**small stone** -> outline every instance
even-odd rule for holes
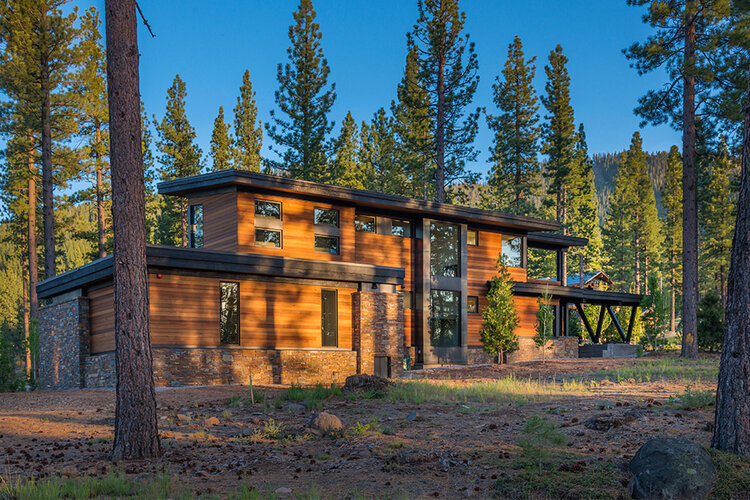
[[[79,476],[80,475],[78,470],[75,466],[71,465],[66,465],[60,470],[60,474],[64,477],[69,478],[74,478]]]
[[[415,420],[417,416],[417,412],[415,411],[413,411],[409,413],[406,418],[409,421],[413,421]]]
[[[303,404],[297,403],[292,403],[285,405],[283,408],[284,411],[293,412],[297,412],[304,411],[308,408]]]
[[[188,415],[184,414],[177,414],[176,417],[178,422],[186,422],[190,420],[190,418]]]
[[[275,494],[280,495],[287,495],[292,493],[292,489],[291,489],[287,487],[280,487],[275,490]]]
[[[214,417],[210,417],[204,421],[204,425],[209,426],[219,425],[220,424],[220,420],[218,418]]]
[[[330,434],[343,430],[343,425],[340,419],[336,416],[324,411],[315,416],[310,422],[309,426],[311,429],[319,431],[323,434]]]

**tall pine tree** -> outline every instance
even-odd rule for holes
[[[667,164],[664,187],[662,189],[662,204],[666,213],[662,225],[663,239],[664,243],[663,247],[664,253],[663,257],[664,267],[667,276],[670,293],[670,331],[674,332],[676,328],[676,314],[677,300],[681,284],[682,266],[681,258],[682,248],[682,161],[678,146],[674,145],[670,148]]]
[[[165,114],[160,122],[154,120],[158,135],[157,148],[160,152],[158,172],[162,181],[199,174],[202,167],[201,159],[202,151],[195,142],[196,134],[187,117],[185,107],[186,85],[176,74],[173,84],[167,91],[167,105]],[[187,246],[187,206],[185,198],[165,197],[162,204],[158,230],[158,241],[162,244]]]
[[[408,51],[417,53],[419,76],[413,83],[421,93],[426,95],[427,111],[432,127],[432,142],[428,148],[434,152],[435,170],[435,199],[439,202],[446,202],[445,190],[447,186],[459,180],[473,179],[472,174],[465,169],[465,162],[476,157],[473,141],[477,132],[478,110],[466,113],[466,109],[471,103],[478,84],[478,63],[473,42],[469,42],[469,36],[463,33],[466,18],[465,13],[459,10],[458,0],[418,0],[419,17],[412,31],[407,36]]]
[[[243,75],[243,80],[234,113],[235,136],[232,145],[233,162],[234,168],[256,172],[260,171],[262,161],[261,152],[263,139],[262,132],[262,124],[258,117],[258,111],[249,71],[247,69]]]
[[[568,233],[568,195],[569,191],[568,178],[577,158],[576,144],[578,139],[575,128],[574,112],[570,102],[569,88],[570,80],[566,66],[568,59],[563,53],[561,45],[557,45],[555,49],[549,54],[549,65],[544,67],[547,78],[546,93],[541,99],[547,111],[546,120],[543,131],[544,146],[543,151],[548,157],[545,174],[548,179],[548,193],[555,197],[556,220],[562,224],[564,233]]]
[[[493,100],[499,111],[498,116],[488,116],[488,124],[495,134],[491,157],[492,167],[488,181],[492,191],[488,207],[519,215],[536,215],[536,203],[541,186],[541,174],[538,159],[540,132],[538,109],[538,100],[532,83],[535,73],[534,58],[525,60],[521,40],[517,35],[509,46],[507,59],[501,75],[493,86]]]
[[[386,114],[385,110],[382,108],[375,112],[370,123],[363,123],[361,135],[361,161],[365,168],[365,174],[369,181],[368,189],[386,193],[407,196],[413,196],[420,192],[423,187],[420,168],[411,169],[403,165],[415,157],[408,152],[403,150],[396,131],[396,120]]]
[[[328,85],[329,67],[321,46],[322,35],[311,0],[301,0],[298,10],[293,14],[294,23],[289,29],[290,47],[286,50],[290,61],[284,65],[278,64],[277,77],[280,87],[275,93],[275,101],[281,113],[271,110],[272,124],[266,124],[266,130],[277,146],[270,148],[280,156],[280,161],[269,161],[271,166],[286,171],[291,177],[306,180],[323,181],[328,177],[327,136],[335,124],[328,121],[328,114],[336,98],[335,84]]]
[[[327,182],[341,186],[359,189],[365,189],[365,184],[367,180],[364,174],[363,165],[360,160],[360,135],[355,121],[349,110],[343,120],[340,135],[334,142],[334,156]]]
[[[210,155],[212,159],[212,167],[214,171],[232,168],[232,140],[230,137],[229,127],[225,121],[223,107],[220,106],[218,114],[214,122],[214,126],[210,143]]]

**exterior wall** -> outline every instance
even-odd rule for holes
[[[241,192],[236,194],[238,215],[238,252],[281,256],[310,259],[350,262],[355,262],[354,221],[354,207],[312,201],[288,195],[247,193]],[[282,203],[282,248],[256,247],[254,243],[255,215],[254,210],[255,199]],[[339,209],[339,238],[340,252],[336,255],[314,251],[314,237],[315,233],[313,221],[314,207],[327,208]]]
[[[115,350],[114,329],[114,305],[113,286],[108,286],[100,289],[89,291],[88,295],[90,303],[90,352],[93,354],[111,351]]]
[[[578,358],[578,337],[557,337],[549,342],[549,346],[544,354],[547,359],[563,359]],[[536,346],[532,339],[527,337],[519,337],[519,350],[507,356],[507,362],[517,362],[538,360],[542,359],[543,354],[540,348]]]
[[[400,294],[361,291],[354,294],[353,299],[354,335],[354,347],[357,354],[357,373],[368,374],[375,374],[375,356],[390,357],[390,364],[391,376],[400,376],[403,370],[404,342],[403,309],[403,302]]]
[[[88,316],[89,302],[86,297],[76,297],[69,300],[43,307],[39,311],[40,352],[39,367],[40,386],[45,389],[55,389],[80,387],[82,383],[82,371],[81,367],[89,353],[88,347],[89,325]]]
[[[203,248],[211,250],[234,252],[238,252],[238,234],[237,230],[238,222],[237,193],[231,192],[206,196],[190,197],[188,201],[190,205],[203,204],[203,225],[204,241]]]

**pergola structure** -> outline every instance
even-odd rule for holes
[[[537,296],[546,293],[560,304],[556,308],[555,336],[566,336],[568,331],[568,317],[567,313],[570,303],[574,306],[593,342],[600,343],[605,314],[609,315],[623,342],[630,343],[638,307],[643,297],[642,295],[629,293],[597,290],[583,287],[581,283],[576,286],[567,286],[567,252],[569,247],[584,246],[588,243],[588,239],[557,234],[532,233],[528,234],[528,247],[556,251],[556,280],[537,280],[531,279],[527,282],[516,282],[513,290],[519,296]],[[595,330],[591,324],[583,309],[584,304],[601,306]],[[612,307],[631,307],[627,329],[623,328]]]

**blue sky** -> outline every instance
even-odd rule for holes
[[[480,82],[474,105],[492,109],[492,84],[504,64],[508,45],[516,34],[522,38],[527,57],[537,56],[536,93],[544,92],[544,65],[551,49],[560,42],[569,60],[572,102],[578,122],[585,123],[590,153],[619,151],[628,147],[632,133],[638,129],[639,120],[632,112],[639,96],[664,82],[663,74],[640,76],[629,65],[621,50],[635,41],[643,40],[651,30],[641,22],[642,9],[626,6],[624,0],[462,0],[461,5],[467,16],[466,31],[475,43],[479,61]],[[287,34],[298,0],[275,0],[165,1],[143,0],[139,3],[157,37],[152,38],[142,25],[139,29],[141,92],[148,113],[161,117],[166,103],[166,90],[178,72],[188,87],[187,114],[196,130],[200,147],[207,155],[213,122],[221,105],[230,120],[244,69],[249,68],[262,120],[267,121],[274,102],[277,63],[286,62]],[[378,108],[389,106],[403,72],[406,48],[405,35],[417,18],[416,0],[314,0],[323,36],[322,45],[331,68],[330,81],[335,82],[338,96],[330,117],[339,124],[348,109],[358,122],[369,119]],[[680,143],[680,135],[667,126],[646,127],[641,133],[648,151],[663,150]],[[480,155],[471,168],[486,173],[491,136],[483,120],[476,142]],[[104,2],[76,2],[82,9],[94,4],[101,11]],[[269,154],[267,136],[264,140],[264,156]]]

